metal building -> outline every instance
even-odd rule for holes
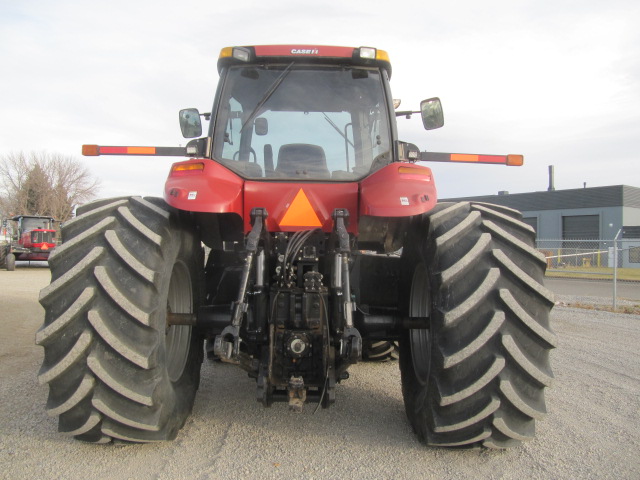
[[[613,239],[623,227],[640,227],[640,188],[624,185],[610,186],[511,194],[504,192],[494,195],[448,199],[440,199],[440,201],[453,201],[470,200],[497,204],[513,208],[522,212],[526,222],[533,226],[539,239]]]

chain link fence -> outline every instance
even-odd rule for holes
[[[549,273],[564,273],[613,275],[613,268],[628,270],[637,270],[630,275],[637,274],[640,281],[640,239],[625,239],[614,240],[584,239],[577,240],[541,239],[537,240],[537,247],[545,256],[547,260],[547,269]]]
[[[612,240],[590,239],[568,239],[559,240],[541,239],[537,240],[537,247],[545,256],[547,263],[546,275],[550,277],[563,278],[569,278],[612,281],[613,290],[612,297],[614,312],[617,307],[617,281],[640,282],[640,238],[617,238]]]

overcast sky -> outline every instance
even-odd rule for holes
[[[0,0],[0,153],[42,151],[72,155],[82,160],[102,183],[100,197],[132,194],[159,195],[173,159],[146,157],[80,157],[81,144],[173,146],[186,143],[179,132],[177,111],[188,106],[210,111],[218,78],[215,61],[224,46],[289,43],[379,47],[389,53],[393,67],[392,90],[404,109],[417,108],[421,99],[439,95],[444,105],[445,127],[431,132],[423,131],[419,117],[398,120],[401,139],[417,144],[423,150],[460,153],[525,154],[525,167],[432,164],[440,197],[492,194],[504,189],[514,193],[547,189],[547,165],[555,164],[557,189],[624,184],[640,187],[640,4],[637,0],[469,1],[346,0],[333,2],[261,1],[146,1]]]

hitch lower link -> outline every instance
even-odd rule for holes
[[[246,297],[248,282],[255,255],[256,255],[260,238],[262,234],[264,223],[268,215],[266,209],[262,208],[253,208],[250,214],[251,216],[252,228],[247,238],[246,247],[246,255],[242,272],[237,300],[232,303],[232,317],[231,324],[224,328],[220,335],[216,336],[214,342],[214,354],[218,356],[222,361],[233,363],[241,363],[240,340],[240,328],[245,314],[248,308]]]
[[[339,244],[335,259],[333,285],[341,295],[343,299],[344,325],[343,333],[339,346],[339,355],[350,363],[355,363],[361,360],[362,356],[362,339],[358,330],[354,327],[353,316],[355,309],[355,304],[352,300],[350,287],[349,266],[349,256],[350,252],[349,237],[346,227],[345,222],[348,221],[349,213],[347,209],[335,209],[333,213],[335,232],[337,236]]]

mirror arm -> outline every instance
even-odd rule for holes
[[[421,113],[421,111],[399,111],[395,112],[396,117],[404,116],[408,119],[410,119],[413,113],[414,114]]]

